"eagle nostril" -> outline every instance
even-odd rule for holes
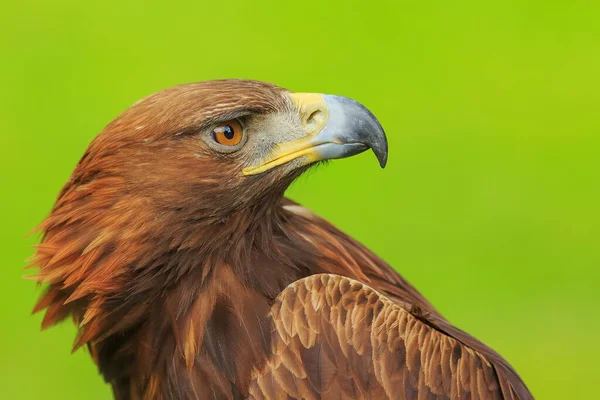
[[[323,124],[326,117],[326,113],[322,109],[318,108],[309,113],[309,114],[306,120],[305,119],[305,124],[306,128],[310,131],[314,131],[322,127]]]

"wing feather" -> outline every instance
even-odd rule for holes
[[[321,399],[491,399],[533,399],[515,372],[499,357],[488,357],[444,331],[440,326],[448,323],[441,319],[429,321],[421,314],[412,312],[364,284],[346,277],[330,274],[318,274],[294,282],[280,294],[271,308],[272,332],[272,352],[265,365],[254,370],[249,391],[250,399]]]

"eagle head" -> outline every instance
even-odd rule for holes
[[[387,140],[382,128],[373,114],[356,101],[340,96],[293,92],[262,82],[242,80],[219,80],[176,86],[151,95],[137,102],[110,123],[89,146],[60,194],[51,214],[39,227],[44,236],[31,264],[41,267],[35,280],[51,285],[36,306],[35,311],[46,309],[43,327],[49,326],[71,314],[82,327],[76,348],[107,328],[93,328],[93,322],[107,321],[105,313],[131,312],[131,304],[146,303],[193,272],[202,270],[201,282],[218,263],[241,264],[251,256],[252,249],[259,247],[266,253],[279,251],[271,248],[274,234],[282,218],[280,203],[285,190],[294,179],[318,161],[347,157],[372,149],[383,168],[387,158]]]

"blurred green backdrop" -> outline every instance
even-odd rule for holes
[[[26,0],[4,4],[0,19],[0,98],[1,258],[0,399],[105,399],[111,396],[85,351],[69,355],[75,330],[68,322],[40,334],[40,315],[28,316],[38,293],[33,283],[20,279],[23,264],[37,238],[24,236],[46,216],[58,192],[91,139],[122,110],[143,96],[171,85],[214,78],[239,77],[266,80],[294,90],[332,93],[354,97],[372,109],[388,132],[391,147],[388,168],[380,170],[371,154],[337,162],[300,179],[288,194],[330,220],[380,254],[415,284],[449,319],[496,349],[512,363],[539,399],[579,399],[596,397],[600,353],[599,282],[600,250],[600,3],[593,1],[445,1],[415,2],[391,1],[214,2],[98,2]]]

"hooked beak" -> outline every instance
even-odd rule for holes
[[[278,144],[270,154],[256,165],[243,169],[243,175],[256,175],[299,158],[300,165],[305,165],[323,160],[344,158],[352,156],[371,148],[378,160],[381,167],[385,167],[387,161],[388,149],[387,139],[383,130],[377,119],[366,107],[351,99],[341,96],[304,93],[291,93],[289,97],[299,113],[306,135],[295,141]]]

